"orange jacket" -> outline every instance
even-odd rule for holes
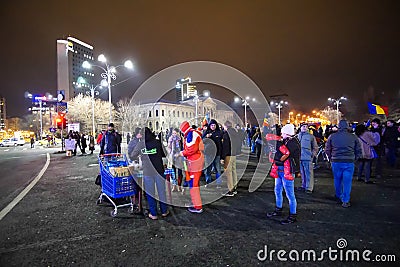
[[[184,141],[184,147],[183,154],[185,158],[186,156],[188,163],[188,171],[191,172],[198,172],[203,170],[204,166],[204,157],[203,153],[204,149],[204,145],[201,136],[198,131],[194,130],[195,129],[191,129],[185,134]]]

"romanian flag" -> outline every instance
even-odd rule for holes
[[[202,122],[202,127],[206,124],[208,124],[210,120],[209,115],[207,112]]]
[[[368,102],[368,107],[370,115],[371,114],[379,114],[388,116],[388,106],[383,106],[375,104],[373,104],[370,102]]]

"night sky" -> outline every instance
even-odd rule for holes
[[[368,99],[387,106],[390,101],[400,101],[400,1],[324,1],[160,1],[99,1],[39,1],[7,0],[2,2],[0,12],[2,75],[0,95],[6,97],[8,117],[25,115],[30,103],[24,97],[24,92],[41,93],[55,93],[57,84],[56,67],[56,40],[72,36],[95,46],[95,57],[103,52],[113,64],[118,64],[129,58],[134,62],[136,70],[129,80],[113,90],[113,100],[131,96],[135,89],[150,76],[169,66],[187,61],[204,60],[220,62],[238,69],[248,75],[262,90],[266,96],[287,92],[291,107],[306,111],[328,106],[327,97],[347,96],[350,100],[342,107],[353,116],[367,112],[365,91],[372,86],[375,90]],[[125,72],[120,79],[130,78]]]

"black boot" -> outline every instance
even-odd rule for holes
[[[297,218],[297,214],[290,214],[287,218],[287,219],[281,221],[280,223],[283,225],[294,223],[297,221],[296,216]]]
[[[282,214],[282,208],[280,208],[276,207],[274,211],[272,212],[267,213],[267,217],[270,218],[278,216],[281,216]]]

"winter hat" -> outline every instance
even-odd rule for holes
[[[281,130],[281,133],[284,133],[288,135],[293,136],[295,133],[294,129],[294,125],[292,124],[287,124],[283,126]]]
[[[190,130],[191,126],[190,125],[187,121],[183,121],[180,126],[180,130],[185,134],[186,134],[186,132]]]
[[[109,123],[108,126],[109,127],[114,127],[114,124],[113,123]]]
[[[338,128],[341,129],[347,129],[348,127],[348,123],[347,121],[343,119],[342,121],[341,119],[338,125]]]

